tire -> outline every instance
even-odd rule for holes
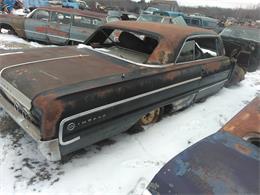
[[[260,63],[259,59],[256,58],[258,57],[251,56],[249,59],[249,64],[247,68],[248,73],[249,72],[253,72],[260,68]]]
[[[139,123],[141,126],[145,126],[150,124],[158,122],[161,118],[163,111],[163,109],[161,108],[157,108],[153,110],[144,115],[139,119]]]
[[[226,84],[226,85],[224,86],[229,87],[233,85],[237,85],[240,82],[245,79],[246,70],[244,69],[240,66],[236,64],[233,71],[231,76],[229,80]]]

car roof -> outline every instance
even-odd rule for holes
[[[104,27],[109,27],[122,29],[126,29],[134,31],[139,31],[143,32],[156,34],[165,39],[176,41],[176,39],[184,39],[191,35],[197,34],[201,34],[218,35],[213,31],[209,30],[195,27],[187,27],[178,25],[170,24],[155,23],[147,22],[142,22],[142,23],[134,21],[117,21],[119,22],[109,23],[105,24]]]
[[[103,19],[107,17],[107,15],[105,14],[91,11],[85,10],[84,11],[82,10],[68,8],[56,7],[41,7],[37,9],[52,11],[60,12],[65,13],[77,15],[78,13],[78,15],[89,16],[98,18],[102,18]]]
[[[219,19],[212,18],[205,16],[197,16],[192,15],[188,16],[185,16],[191,18],[200,19],[204,20],[217,22],[218,20]]]
[[[138,32],[158,38],[158,44],[154,51],[149,58],[148,63],[153,64],[166,64],[174,61],[178,54],[181,47],[184,42],[189,36],[198,35],[210,35],[219,36],[214,31],[195,27],[191,27],[172,24],[167,24],[147,22],[125,21],[118,21],[116,22],[108,23],[99,28],[105,28],[120,29],[130,31]],[[162,52],[165,57],[162,57]],[[161,57],[157,56],[161,54]]]

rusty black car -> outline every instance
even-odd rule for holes
[[[222,38],[226,52],[226,55],[232,57],[234,56],[237,60],[239,65],[249,72],[255,71],[256,69],[260,67],[260,29],[259,29],[252,27],[235,26],[231,26],[224,29],[220,34]]]
[[[90,11],[84,11],[73,9],[53,7],[42,7],[35,10],[26,16],[26,17],[11,15],[10,14],[0,15],[0,29],[7,29],[12,34],[18,35],[20,37],[30,40],[48,43],[48,44],[69,45],[80,43],[82,43],[100,26],[111,20],[106,14],[98,13]]]
[[[40,48],[29,50],[10,52],[0,54],[0,104],[20,126],[39,142],[39,149],[46,148],[50,150],[42,150],[46,157],[52,160],[59,160],[62,156],[127,130],[137,123],[144,125],[158,121],[166,106],[172,105],[174,110],[179,110],[220,90],[231,77],[234,67],[229,58],[224,55],[224,48],[220,37],[213,31],[198,28],[156,23],[149,23],[125,22],[121,21],[114,23],[109,23],[99,28],[85,43],[78,46],[50,48]],[[119,35],[118,39],[114,40],[114,34]]]
[[[259,194],[260,189],[259,180],[259,172],[260,160],[259,156],[260,138],[260,97],[257,97],[218,132],[196,143],[169,161],[154,177],[144,193],[144,195],[171,194]]]

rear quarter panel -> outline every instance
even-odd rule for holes
[[[20,37],[25,38],[24,25],[25,18],[21,16],[17,16],[11,15],[7,14],[9,15],[0,15],[0,27],[5,28],[6,25],[10,26],[15,30],[16,34]]]

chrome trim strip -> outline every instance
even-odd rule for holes
[[[42,35],[46,35],[46,33],[42,33],[34,31],[26,30],[25,31],[25,32],[30,33],[38,34]]]
[[[109,53],[101,51],[97,49],[92,48],[92,47],[87,45],[85,48],[86,48],[99,53],[112,57],[116,58],[135,65],[144,67],[157,68],[164,68],[169,67],[174,65],[173,63],[169,64],[156,65],[152,64],[147,64],[139,63],[123,58]],[[83,47],[78,48],[81,49],[85,47]]]
[[[200,92],[204,91],[216,86],[226,82],[227,81],[229,80],[227,79],[224,80],[219,82],[218,82],[214,84],[201,89],[198,91]]]
[[[0,77],[0,88],[5,92],[7,96],[11,96],[13,100],[16,100],[18,102],[28,110],[26,111],[30,111],[31,107],[31,102],[33,101],[24,94],[13,86],[8,82],[1,76]]]
[[[82,40],[70,38],[69,40],[74,41],[81,42],[79,43],[84,43],[84,41]]]
[[[43,35],[50,36],[58,38],[67,40],[68,38],[69,40],[69,37],[65,38],[67,37],[57,36],[59,35],[54,35],[46,33],[42,33],[34,31],[26,30],[24,30],[28,33],[31,33]]]
[[[38,63],[46,62],[50,61],[59,60],[72,58],[76,58],[81,57],[88,56],[90,55],[85,55],[79,54],[81,55],[66,56],[54,58],[50,58],[41,60],[38,60],[27,62],[17,64],[11,65],[2,69],[0,72],[0,76],[1,76],[3,71],[9,68],[12,68],[18,66],[31,64]]]
[[[5,56],[10,55],[21,54],[25,52],[20,51],[22,52],[16,52],[8,53],[4,53],[0,54],[0,56]]]
[[[48,34],[45,35],[58,38],[62,39],[67,40],[70,38],[68,37],[64,37],[50,34],[46,33]]]
[[[79,113],[63,119],[60,124],[59,129],[59,139],[60,145],[64,145],[62,146],[68,145],[77,141],[80,139],[80,136],[65,142],[63,140],[63,134],[64,124],[69,121],[80,117],[86,115],[102,110],[106,109],[134,100],[150,95],[172,88],[189,83],[195,81],[199,80],[203,77],[197,77],[192,79],[191,79],[178,83],[171,85],[155,90],[138,95],[125,99],[115,102],[105,105],[99,107],[86,111]]]

